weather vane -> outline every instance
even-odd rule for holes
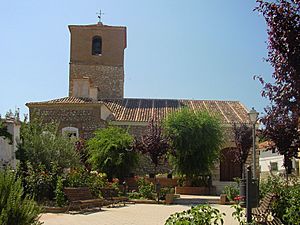
[[[100,9],[99,13],[95,13],[98,15],[99,23],[102,23],[101,18],[102,20],[102,15],[104,15],[104,12],[103,14],[101,10]]]

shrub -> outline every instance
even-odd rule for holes
[[[111,188],[113,188],[120,197],[121,193],[119,186],[119,179],[115,178],[114,178],[112,182],[108,182],[108,186]]]
[[[224,195],[225,193],[229,201],[233,201],[235,197],[239,195],[239,190],[237,186],[235,185],[227,185],[229,186],[225,186],[223,191]]]
[[[83,167],[80,167],[72,169],[71,170],[67,175],[66,178],[66,186],[71,187],[84,187],[88,186],[89,182],[89,175],[88,171],[86,171]]]
[[[57,180],[57,183],[55,193],[55,198],[57,206],[62,207],[64,204],[65,206],[66,199],[65,201],[65,196],[63,191],[64,185],[63,186],[63,181],[62,177],[59,176]]]
[[[38,165],[37,167],[33,167],[29,161],[27,164],[27,172],[24,178],[25,182],[25,191],[33,197],[35,197],[37,201],[47,200],[51,200],[54,199],[55,195],[54,190],[55,192],[57,180],[58,174],[58,167],[53,164],[51,169],[49,172],[44,165]]]
[[[66,179],[66,186],[71,187],[89,187],[89,188],[94,196],[100,197],[101,193],[100,188],[103,187],[107,187],[109,184],[107,180],[107,175],[104,173],[99,173],[95,171],[88,172],[82,167],[73,169],[67,174]]]
[[[284,179],[280,177],[274,176],[275,177],[270,177],[266,180],[261,182],[260,187],[260,192],[263,197],[267,192],[275,193],[277,197],[273,205],[273,213],[285,224],[300,224],[300,198],[299,200],[300,192],[300,178],[291,178],[287,184]]]
[[[244,208],[242,208],[240,204],[235,204],[230,207],[234,209],[234,213],[233,211],[232,216],[235,220],[237,220],[240,225],[251,225],[247,223],[246,218],[246,214]],[[254,220],[251,224],[255,224]]]
[[[15,173],[8,171],[0,172],[0,223],[2,225],[29,225],[34,224],[32,225],[42,224],[38,221],[39,217],[39,214],[41,211],[39,207],[33,199],[26,194],[23,198],[24,193],[20,178],[16,178]]]
[[[51,169],[53,162],[61,168],[67,168],[79,165],[79,155],[75,149],[75,140],[67,138],[61,135],[58,131],[58,124],[52,123],[45,124],[39,119],[35,118],[28,123],[22,123],[20,136],[22,141],[19,143],[18,150],[16,153],[17,158],[22,162],[28,161],[35,167],[41,164],[45,166],[47,170]]]
[[[279,193],[282,188],[284,188],[285,184],[285,182],[282,178],[278,176],[274,176],[274,177],[269,176],[267,179],[264,179],[260,181],[259,190],[259,196],[261,199],[268,193]]]
[[[105,173],[98,173],[95,171],[93,171],[89,174],[87,182],[89,188],[94,196],[100,197],[102,195],[100,189],[100,188],[105,187],[107,187],[109,184],[107,180],[107,177]]]
[[[150,199],[154,199],[154,192],[155,192],[153,183],[149,182],[146,181],[145,178],[140,178],[140,180],[139,178],[137,182],[138,184],[138,189],[140,194],[142,198]]]
[[[218,209],[213,208],[209,205],[198,205],[194,207],[192,206],[189,210],[178,213],[173,214],[166,220],[165,225],[175,225],[196,224],[207,224],[205,225],[212,224],[224,224],[223,216],[225,216],[225,214],[220,212]]]
[[[281,204],[286,205],[285,211],[283,217],[283,221],[287,224],[299,225],[300,223],[300,197],[299,199],[300,193],[300,184],[297,184],[299,185],[289,187],[287,191],[286,190],[286,195],[280,196],[278,203],[278,205]]]

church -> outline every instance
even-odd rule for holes
[[[233,178],[240,175],[239,166],[231,162],[228,149],[234,147],[234,144],[231,131],[234,123],[243,123],[250,124],[248,116],[248,111],[244,105],[238,101],[200,100],[172,99],[124,98],[124,52],[126,48],[126,27],[120,26],[110,26],[100,23],[89,25],[69,25],[71,40],[69,71],[69,96],[42,102],[32,102],[25,104],[29,108],[30,116],[37,116],[42,118],[46,122],[54,121],[58,122],[61,132],[70,135],[87,139],[92,136],[93,132],[97,129],[106,127],[110,124],[127,128],[132,135],[138,136],[144,133],[150,120],[160,121],[165,118],[167,114],[179,109],[183,107],[187,107],[193,111],[202,110],[207,110],[210,114],[219,116],[226,131],[226,143],[222,151],[223,159],[217,164],[213,174],[213,183],[217,188],[217,192]]]

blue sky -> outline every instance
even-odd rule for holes
[[[153,0],[149,1],[133,0],[97,0],[57,0],[47,1],[29,0],[1,1],[0,24],[1,28],[0,55],[0,82],[0,114],[4,115],[9,109],[20,108],[22,114],[28,112],[25,102],[48,100],[68,96],[69,42],[70,38],[67,24],[92,24],[97,22],[96,12],[100,9],[104,10],[103,23],[109,25],[121,25],[127,27],[127,48],[125,52],[125,97],[164,98],[230,100],[240,100],[249,110],[253,105],[260,113],[269,102],[260,96],[261,86],[258,81],[253,80],[253,75],[262,75],[265,79],[270,80],[272,68],[262,59],[268,55],[266,43],[267,37],[265,23],[263,17],[252,11],[256,5],[255,0],[204,1],[200,0]]]

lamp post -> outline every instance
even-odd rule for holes
[[[259,113],[254,109],[254,108],[253,106],[251,110],[250,110],[248,114],[249,116],[249,118],[253,126],[253,134],[252,132],[253,140],[253,179],[256,179],[256,152],[255,133],[255,129],[257,128],[255,128]]]
[[[253,142],[253,158],[252,175],[251,173],[251,169],[250,165],[247,169],[246,180],[246,205],[247,211],[246,209],[247,219],[247,223],[251,223],[252,221],[252,208],[257,207],[258,203],[258,183],[256,179],[256,156],[255,135],[255,129],[256,123],[258,116],[259,113],[253,108],[249,111],[248,115],[251,122],[253,126],[252,128]]]

